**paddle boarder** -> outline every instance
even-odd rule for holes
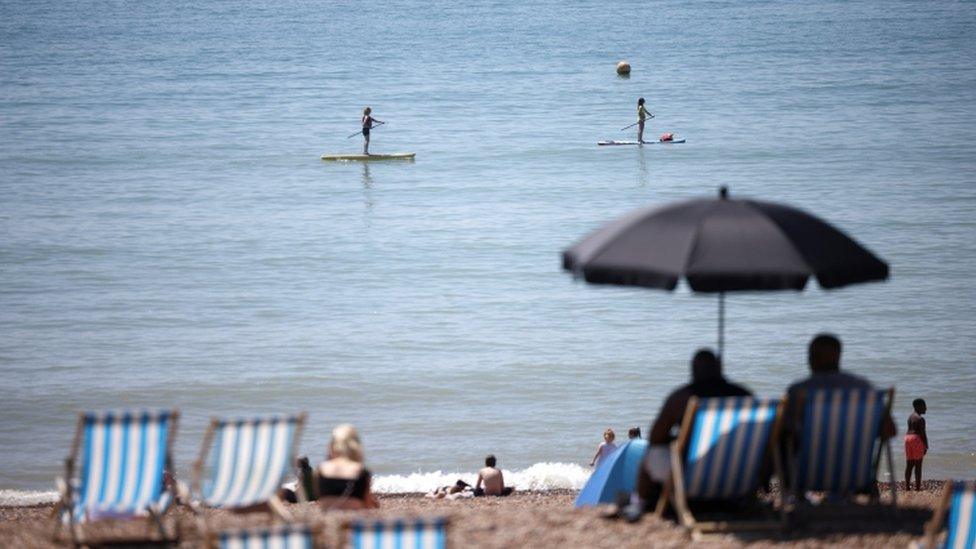
[[[362,133],[364,137],[364,155],[369,155],[368,151],[370,140],[370,130],[375,125],[383,124],[384,122],[374,118],[371,115],[371,107],[366,107],[363,112],[362,121]]]
[[[653,115],[648,112],[645,106],[645,98],[640,97],[637,104],[638,124],[638,144],[644,144],[643,136],[646,118],[650,117],[653,118]]]

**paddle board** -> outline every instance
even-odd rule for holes
[[[329,161],[367,161],[390,160],[413,160],[415,157],[415,153],[407,153],[374,154],[365,155],[361,154],[323,154],[320,160]]]
[[[639,145],[638,141],[614,141],[600,141],[596,144],[600,146],[612,146],[635,145]],[[675,144],[682,144],[686,142],[686,140],[682,139],[681,140],[665,141],[645,141],[643,145],[649,145],[660,144],[664,145]]]

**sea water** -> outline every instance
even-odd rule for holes
[[[580,487],[604,428],[648,427],[667,392],[688,379],[688,361],[697,347],[716,344],[717,302],[713,295],[585,285],[561,270],[560,251],[633,208],[714,194],[726,184],[731,194],[793,204],[834,223],[891,264],[891,280],[824,292],[813,281],[804,292],[730,294],[727,300],[726,373],[764,396],[778,396],[790,381],[805,375],[805,345],[817,331],[834,331],[845,341],[843,367],[897,390],[893,413],[902,432],[914,398],[927,399],[930,444],[926,477],[972,476],[975,467],[976,287],[976,5],[971,2],[613,2],[497,1],[474,3],[426,1],[130,2],[37,0],[0,2],[0,488],[6,502],[46,496],[67,455],[78,410],[171,407],[183,411],[174,455],[181,476],[196,456],[208,418],[309,411],[301,452],[322,460],[332,427],[347,421],[359,427],[380,491],[420,491],[470,476],[492,452],[520,488]],[[416,151],[416,162],[321,163],[320,154],[360,152],[359,119],[365,105],[386,125],[373,131],[372,152]],[[598,149],[596,140],[633,139],[637,97],[644,96],[654,116],[647,137],[671,131],[686,145]],[[625,58],[634,66],[630,78],[617,77],[614,65]]]

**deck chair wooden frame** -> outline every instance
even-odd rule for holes
[[[672,442],[670,452],[671,472],[657,503],[655,513],[660,519],[669,504],[675,509],[680,524],[692,531],[693,537],[699,538],[703,533],[757,530],[775,530],[784,528],[786,524],[786,517],[781,490],[777,496],[778,517],[771,517],[764,520],[740,520],[700,521],[691,511],[684,479],[686,456],[695,419],[703,399],[692,397],[688,402],[682,422],[678,439]],[[773,458],[773,472],[779,479],[783,478],[781,458],[778,450],[782,427],[785,398],[778,402],[775,408],[775,417],[764,452]],[[719,398],[735,398],[733,397],[715,397]]]
[[[198,496],[197,500],[191,502],[188,491],[184,488],[184,498],[197,518],[198,525],[205,539],[210,539],[212,531],[207,520],[205,509],[212,507],[206,503],[202,490],[203,475],[206,467],[206,461],[213,450],[214,439],[218,430],[222,424],[230,423],[234,421],[212,417],[201,446],[200,454],[193,464],[191,485],[192,493]],[[268,497],[267,501],[244,507],[219,507],[234,512],[268,512],[273,521],[278,520],[288,523],[293,522],[293,517],[275,492]],[[294,416],[289,416],[274,419],[294,420],[295,424],[290,447],[288,451],[290,457],[288,466],[298,475],[297,456],[298,447],[307,417],[307,412],[302,412]],[[305,495],[299,483],[296,492],[299,497],[299,501],[305,501]],[[252,421],[260,421],[266,418],[256,418]]]
[[[449,537],[451,524],[450,517],[435,517],[431,518],[369,518],[345,520],[341,523],[340,532],[340,542],[339,547],[359,547],[359,545],[350,542],[356,524],[364,522],[373,525],[390,525],[415,526],[421,524],[428,524],[439,525],[443,530],[443,545],[436,546],[442,549],[450,547]],[[364,547],[374,547],[378,549],[389,546],[404,549],[428,549],[428,545],[412,543],[405,543],[401,541],[388,545],[378,543],[374,545],[364,544]],[[415,527],[408,530],[415,531]]]
[[[882,413],[880,417],[875,440],[879,441],[871,459],[871,475],[875,488],[877,484],[877,475],[882,453],[885,453],[890,479],[890,510],[893,517],[897,510],[896,478],[894,472],[893,462],[890,439],[883,439],[882,428],[886,418],[890,417],[895,391],[893,387],[885,390],[878,390],[884,394],[885,400]],[[805,489],[799,482],[799,445],[789,445],[789,456],[792,492],[796,502],[801,503],[806,501],[804,494]],[[802,422],[806,421],[805,414],[805,407],[809,394],[805,391],[799,391],[796,396],[796,410],[801,423],[795,431],[796,436],[803,436],[803,427]],[[880,499],[880,494],[877,489],[873,489],[870,494],[871,500],[877,503]],[[847,491],[838,491],[837,494],[846,495],[852,493]],[[810,507],[807,505],[798,505],[797,512],[802,508]]]
[[[965,481],[947,480],[944,486],[942,495],[934,511],[932,519],[926,523],[922,548],[927,549],[933,549],[944,546],[939,543],[939,538],[950,510],[951,504],[954,496],[959,489],[972,493],[976,493],[976,481]],[[954,540],[957,544],[949,545],[949,539],[951,532],[947,532],[945,543],[946,549],[955,549],[960,546],[966,548],[972,548],[973,544],[968,544],[966,540]],[[971,517],[968,526],[970,532],[976,527]],[[972,505],[976,506],[976,501]]]
[[[75,477],[81,444],[85,434],[87,418],[93,414],[100,415],[105,413],[79,412],[75,432],[68,456],[65,460],[65,477],[57,479],[58,487],[61,497],[53,509],[51,515],[55,522],[52,538],[55,542],[59,541],[60,532],[66,514],[72,546],[78,547],[108,541],[88,536],[83,525],[75,515],[74,505],[78,489],[75,485]],[[145,507],[147,531],[145,537],[120,539],[112,538],[111,543],[175,543],[180,539],[179,522],[175,523],[172,535],[167,533],[164,523],[164,516],[173,505],[167,503],[160,511],[151,506]],[[168,416],[166,442],[163,452],[163,471],[173,471],[172,450],[177,431],[180,411],[173,409],[155,412],[160,415],[165,412]],[[173,499],[175,486],[168,485],[164,476],[162,483],[162,495]],[[144,411],[132,412],[119,411],[112,414],[133,416],[148,413]],[[160,539],[153,540],[150,533],[155,527]]]

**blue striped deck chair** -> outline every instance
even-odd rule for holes
[[[173,411],[152,411],[80,413],[69,457],[66,461],[65,478],[57,479],[62,497],[55,510],[58,517],[53,536],[57,539],[62,524],[68,524],[74,544],[87,543],[83,524],[108,519],[147,518],[155,524],[163,540],[172,539],[166,532],[161,519],[173,501],[171,488],[165,484],[165,471],[172,471],[171,450],[177,427],[179,413]]]
[[[950,549],[971,549],[976,548],[976,481],[947,481],[940,501],[931,520],[926,526],[926,534],[924,548],[929,549],[941,548]],[[947,530],[944,543],[939,546],[938,541],[942,528],[947,524]]]
[[[343,524],[343,536],[346,546],[356,549],[384,549],[388,548],[409,549],[445,549],[448,545],[448,534],[449,520],[443,517],[427,519],[365,519],[349,521]]]
[[[857,389],[823,389],[798,393],[798,409],[802,411],[801,422],[798,429],[799,449],[791,460],[791,484],[798,501],[804,501],[803,494],[809,490],[842,496],[867,493],[876,499],[877,493],[876,477],[882,449],[886,449],[891,483],[891,505],[896,505],[894,474],[890,445],[881,439],[881,425],[890,412],[895,390]]]
[[[763,473],[772,457],[775,473],[780,474],[778,453],[772,450],[777,447],[782,417],[782,401],[778,399],[760,399],[744,396],[735,397],[691,398],[686,409],[679,437],[671,446],[671,479],[662,494],[657,510],[659,517],[663,512],[667,502],[673,503],[681,524],[697,535],[704,531],[761,529],[781,527],[782,515],[779,522],[766,518],[762,520],[728,520],[704,522],[695,517],[691,511],[689,502],[737,502],[755,500],[757,492],[763,482]]]
[[[229,420],[213,419],[205,435],[199,458],[194,464],[193,477],[193,491],[198,497],[198,504],[193,508],[202,516],[200,506],[233,510],[266,510],[289,523],[292,519],[277,495],[285,476],[296,468],[295,456],[300,435],[306,419],[306,413],[295,416]],[[206,530],[206,522],[200,524]]]
[[[291,524],[263,528],[228,530],[220,532],[211,542],[212,546],[222,549],[314,549],[315,533],[309,526]]]

